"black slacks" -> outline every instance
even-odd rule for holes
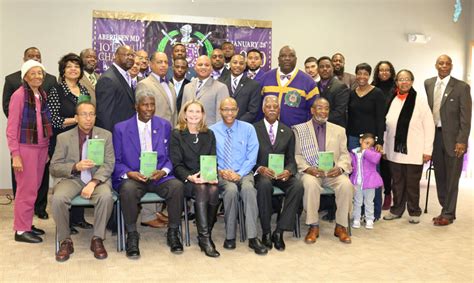
[[[423,165],[403,164],[392,162],[390,162],[390,166],[393,183],[392,182],[393,201],[393,205],[390,210],[391,214],[402,216],[406,207],[410,216],[420,216],[422,211],[419,205],[420,191],[420,180],[422,175]]]

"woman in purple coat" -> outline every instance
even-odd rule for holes
[[[353,170],[350,179],[355,187],[354,201],[353,218],[353,228],[360,228],[361,222],[360,223],[362,203],[365,207],[365,211],[366,229],[373,229],[374,219],[374,205],[375,189],[383,185],[383,181],[376,168],[379,162],[380,162],[381,154],[374,149],[375,137],[372,133],[364,133],[359,140],[360,147],[355,148],[350,152],[352,159],[352,166]]]

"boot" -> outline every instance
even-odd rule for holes
[[[208,202],[207,209],[208,228],[209,234],[209,239],[214,249],[215,249],[215,245],[212,239],[212,232],[215,222],[216,224],[217,218],[216,220],[217,216],[219,207],[218,203],[217,205],[210,205]]]
[[[391,194],[386,194],[388,195],[385,195],[383,204],[382,209],[385,210],[389,210],[391,206],[392,201],[392,197]]]
[[[198,239],[200,248],[207,256],[212,257],[216,257],[221,256],[212,245],[210,240],[208,224],[207,203],[203,202],[195,202],[195,206],[196,224],[198,232]]]

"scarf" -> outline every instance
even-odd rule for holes
[[[407,142],[407,138],[409,127],[410,120],[411,120],[415,105],[417,93],[413,88],[410,88],[408,95],[402,108],[398,118],[395,136],[394,151],[404,154],[408,154]],[[394,89],[394,94],[391,100],[387,109],[387,114],[393,101],[399,93],[399,89]]]
[[[26,84],[23,85],[24,91],[24,106],[22,114],[21,126],[20,133],[20,143],[29,144],[38,144],[38,133],[36,115],[36,109],[35,96],[33,92],[30,87]],[[43,134],[45,138],[52,137],[52,132],[51,117],[50,112],[46,104],[46,94],[40,87],[39,91],[40,95],[41,107],[41,117],[43,129]]]
[[[301,149],[301,153],[305,159],[311,166],[318,167],[319,163],[319,153],[314,143],[308,123],[301,124],[297,124],[292,127],[298,133],[299,141]]]

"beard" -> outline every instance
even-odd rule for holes
[[[334,69],[334,73],[336,76],[340,76],[343,75],[344,71],[344,66],[343,66],[338,70],[337,71],[335,67]]]
[[[318,117],[313,118],[318,122],[322,124],[327,122],[328,121],[328,117],[324,118]]]

